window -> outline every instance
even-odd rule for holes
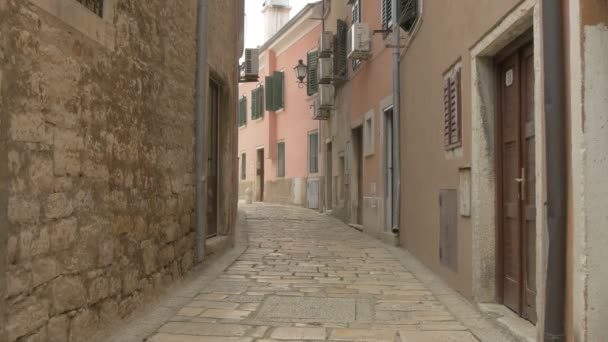
[[[277,176],[280,177],[284,177],[285,175],[285,142],[279,142],[277,146],[277,157],[278,161],[277,170]]]
[[[317,50],[309,52],[308,51],[307,58],[308,71],[307,94],[308,96],[312,96],[318,92],[318,80],[317,76],[318,60],[318,51]]]
[[[408,32],[412,30],[416,23],[418,18],[419,12],[419,0],[399,0],[399,6],[398,10],[399,16],[398,21],[401,28]]]
[[[246,180],[246,155],[247,154],[243,153],[241,155],[241,180]]]
[[[246,125],[247,109],[247,98],[243,95],[239,100],[239,111],[238,122],[238,126],[241,127]]]
[[[99,17],[103,17],[103,0],[75,0],[77,1],[99,16]]]
[[[448,150],[461,146],[461,137],[462,139],[461,126],[461,73],[460,66],[455,66],[444,78],[443,101],[444,99],[444,147]]]
[[[275,71],[272,76],[268,76],[265,78],[266,84],[266,110],[271,111],[277,111],[284,108],[284,73],[279,71]]]
[[[252,120],[254,120],[262,118],[264,114],[264,85],[259,85],[258,87],[252,90],[251,95],[251,114]]]
[[[309,134],[309,172],[312,173],[318,173],[318,151],[319,147],[318,143],[318,132],[314,132]]]

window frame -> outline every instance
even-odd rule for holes
[[[277,178],[284,178],[286,174],[286,146],[285,141],[278,141],[277,144]],[[281,145],[282,147],[282,159],[281,156]],[[282,161],[282,165],[281,164]],[[281,167],[282,166],[282,170]]]
[[[240,178],[241,180],[245,180],[247,179],[246,168],[246,153],[244,152],[242,153],[241,154],[241,173]]]
[[[449,71],[443,76],[443,129],[444,149],[447,151],[452,151],[462,146],[462,88],[462,67],[459,62],[449,69]],[[454,141],[451,133],[455,125],[456,129],[457,135]],[[454,109],[451,100],[453,95],[455,96],[456,104]],[[453,110],[457,111],[453,116]],[[446,96],[449,99],[446,103]]]

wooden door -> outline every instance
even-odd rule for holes
[[[393,197],[393,152],[394,154],[393,145],[393,124],[392,122],[393,110],[392,108],[385,111],[385,128],[384,137],[385,159],[384,165],[386,182],[385,185],[385,227],[384,231],[391,231],[394,224],[392,217],[395,203]]]
[[[363,224],[363,183],[364,185],[363,178],[363,132],[362,127],[358,127],[353,130],[353,136],[354,144],[353,146],[355,154],[356,170],[357,192],[357,204],[355,222],[357,224]]]
[[[264,200],[264,162],[264,149],[257,149],[256,172],[256,201],[263,202]]]
[[[534,119],[534,75],[532,45],[518,49],[499,64],[501,101],[500,105],[499,134],[499,202],[501,216],[499,232],[502,255],[502,275],[503,301],[505,305],[523,317],[535,322],[536,318],[535,298],[536,294],[535,265],[536,260],[535,241],[535,219],[536,215],[535,200],[535,152]]]

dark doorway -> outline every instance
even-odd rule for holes
[[[522,317],[535,323],[537,319],[536,310],[536,192],[535,165],[534,68],[532,44],[525,44],[507,55],[498,63],[500,98],[499,128],[497,168],[499,176],[498,188],[499,231],[499,266],[504,304]]]
[[[257,150],[256,171],[256,201],[260,202],[264,202],[264,150],[265,149],[261,148]]]
[[[355,161],[355,171],[357,200],[357,204],[354,223],[359,224],[363,224],[362,214],[363,208],[363,140],[363,131],[361,126],[360,126],[352,130],[353,138],[353,153]]]
[[[385,183],[384,194],[385,192],[385,224],[384,231],[390,231],[392,228],[394,223],[392,217],[394,208],[393,193],[393,120],[393,111],[392,107],[384,111],[385,124],[384,137],[384,161]]]
[[[220,86],[215,82],[210,80],[209,89],[209,111],[208,122],[209,126],[207,135],[208,139],[207,143],[208,149],[207,154],[208,158],[207,167],[207,223],[206,227],[207,237],[212,237],[217,235],[218,229],[218,215],[217,217],[219,202],[219,169],[218,154],[219,142],[219,120],[218,120],[220,108]]]
[[[328,143],[327,142],[326,161],[326,178],[325,176],[326,182],[326,209],[331,210],[333,206],[333,198],[334,194],[333,183],[333,169],[332,164],[333,160],[332,154],[333,156],[332,149],[332,142]]]

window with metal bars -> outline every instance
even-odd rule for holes
[[[103,6],[104,0],[75,0],[77,1],[87,8],[100,17],[103,17]]]
[[[412,30],[416,23],[418,19],[419,13],[419,0],[399,0],[398,5],[399,3],[398,14],[399,12],[398,22],[401,28],[408,32]]]

